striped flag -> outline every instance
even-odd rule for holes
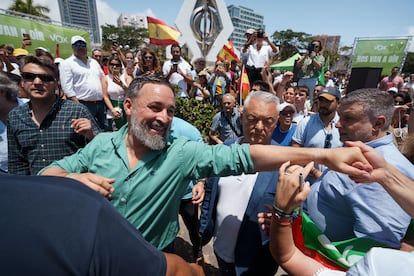
[[[176,43],[178,43],[178,39],[181,34],[179,31],[165,23],[164,21],[151,17],[147,16],[148,28],[150,43],[156,45],[162,45],[164,46]]]
[[[240,100],[240,106],[243,100],[245,99],[250,91],[250,84],[245,66],[243,65],[239,79],[239,85],[238,83],[239,91],[239,95],[241,95]]]
[[[240,62],[239,58],[235,52],[235,49],[231,40],[224,46],[223,47],[217,55],[217,59],[223,62],[227,60],[229,63],[233,60],[236,60],[238,64]]]

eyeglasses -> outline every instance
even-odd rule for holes
[[[71,45],[75,47],[79,47],[83,48],[87,47],[87,44],[84,42],[77,42]]]
[[[54,76],[46,74],[37,74],[26,72],[21,72],[21,76],[23,80],[28,81],[33,81],[37,78],[38,78],[43,82],[50,82],[55,81],[55,80]]]
[[[153,56],[144,56],[144,59],[148,60],[152,60],[153,58]]]
[[[115,67],[121,67],[121,64],[117,63],[118,64],[112,63],[110,63],[110,66]]]
[[[331,148],[332,146],[331,142],[332,138],[332,134],[330,133],[328,134],[326,134],[324,148]]]

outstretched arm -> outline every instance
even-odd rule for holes
[[[366,170],[371,170],[371,167],[359,148],[355,147],[347,147],[330,149],[310,148],[301,148],[265,145],[251,145],[250,150],[251,156],[253,160],[256,171],[271,171],[277,169],[285,162],[289,160],[293,164],[298,164],[303,165],[309,162],[313,161],[320,164],[323,164],[333,170],[347,174],[351,176],[360,176],[366,173]],[[358,167],[351,166],[357,162],[361,165]]]

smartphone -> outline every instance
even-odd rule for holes
[[[309,43],[307,51],[308,50],[310,54],[312,52],[315,51],[315,45],[313,43]]]
[[[114,47],[118,47],[118,42],[115,40],[112,41],[112,46]]]
[[[119,76],[120,72],[119,69],[113,69],[113,75],[115,76]]]
[[[173,63],[173,70],[174,72],[178,72],[178,64],[177,63]]]

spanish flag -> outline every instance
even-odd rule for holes
[[[238,64],[240,62],[239,58],[235,52],[235,50],[232,41],[230,40],[227,44],[223,46],[222,50],[218,53],[217,58],[219,60],[223,62],[227,60],[229,63],[233,60],[236,60]]]
[[[250,91],[250,84],[246,69],[244,65],[241,71],[241,74],[239,78],[239,86],[238,84],[239,90],[239,95],[241,95],[240,100],[240,102],[245,99]]]
[[[150,43],[156,45],[162,45],[164,46],[176,43],[178,43],[177,39],[181,34],[179,31],[165,23],[164,21],[154,18],[147,16],[148,28]]]

